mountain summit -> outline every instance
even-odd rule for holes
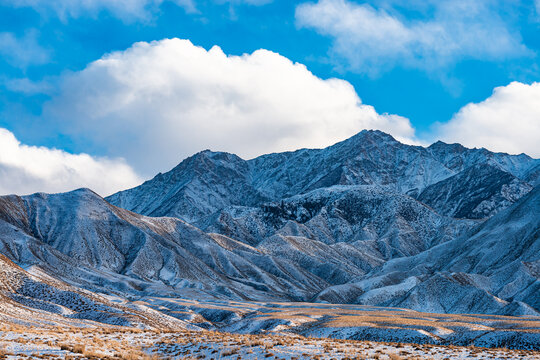
[[[149,216],[172,216],[194,223],[229,206],[255,206],[315,190],[336,185],[373,185],[411,196],[436,209],[443,215],[470,218],[486,218],[508,206],[532,189],[532,185],[538,182],[540,161],[524,155],[512,155],[490,152],[484,149],[468,149],[458,144],[446,144],[440,141],[426,148],[402,144],[389,135],[377,130],[364,130],[351,138],[324,149],[303,149],[292,152],[268,154],[246,161],[233,154],[206,150],[186,159],[168,173],[161,174],[135,188],[117,193],[108,197],[107,201],[117,206]]]

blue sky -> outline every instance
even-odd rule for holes
[[[406,142],[425,145],[437,139],[494,150],[539,156],[540,92],[539,88],[540,4],[532,1],[423,1],[381,0],[369,1],[335,0],[305,1],[265,0],[88,0],[82,1],[0,0],[0,127],[4,146],[0,172],[15,180],[0,186],[0,192],[62,191],[79,185],[95,187],[103,194],[132,185],[160,171],[166,171],[188,155],[206,148],[236,152],[247,158],[266,152],[328,145],[366,128],[379,128]],[[51,164],[38,171],[29,168],[27,158]],[[111,171],[116,172],[109,184],[100,180]],[[170,38],[186,39],[190,42],[163,41]],[[221,53],[209,49],[217,45]]]

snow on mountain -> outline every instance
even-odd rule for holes
[[[313,190],[338,185],[378,185],[416,198],[428,187],[437,183],[443,186],[450,184],[439,182],[465,172],[458,180],[467,180],[471,169],[491,167],[494,177],[504,175],[503,185],[487,189],[487,194],[478,194],[478,198],[488,202],[470,214],[474,218],[492,214],[514,202],[519,196],[524,194],[538,179],[540,161],[522,154],[517,156],[490,152],[484,149],[468,149],[458,144],[436,143],[427,148],[402,144],[383,132],[370,130],[362,132],[344,141],[324,149],[302,149],[297,151],[265,155],[246,161],[232,154],[204,151],[185,160],[169,172],[157,176],[138,187],[111,195],[107,200],[114,205],[149,216],[175,216],[191,223],[229,206],[256,206],[268,201],[276,201]],[[459,201],[467,200],[468,193],[459,194],[454,191],[451,196]],[[477,192],[481,192],[483,188],[471,183]],[[511,184],[506,183],[508,176],[516,180]],[[450,211],[444,215],[456,215]],[[446,193],[452,190],[443,189]]]
[[[15,264],[4,255],[0,254],[0,319],[3,323],[10,322],[29,325],[87,326],[92,324],[107,325],[132,326],[147,328],[157,327],[186,328],[188,324],[144,306],[130,307],[112,302],[104,297],[93,293],[67,284],[50,277],[38,268],[33,268],[30,273]]]
[[[131,298],[148,296],[261,301],[319,301],[407,307],[422,311],[515,314],[538,314],[540,307],[538,294],[538,234],[540,213],[537,186],[539,161],[524,155],[515,156],[438,142],[427,148],[402,144],[381,131],[364,131],[353,137],[326,149],[304,149],[293,152],[266,155],[246,161],[232,154],[204,151],[185,160],[169,172],[157,176],[138,187],[112,195],[105,200],[86,188],[63,194],[0,197],[0,252],[23,268],[35,268],[63,282],[89,290]]]
[[[221,152],[213,152],[206,150],[189,157],[173,169],[165,174],[159,174],[152,179],[133,189],[116,193],[106,199],[112,204],[147,216],[173,216],[191,222],[230,205],[253,205],[265,199],[250,184],[248,163],[235,155]]]
[[[257,249],[222,235],[208,234],[178,219],[172,218],[149,218],[112,206],[90,190],[81,189],[70,193],[49,195],[39,194],[22,197],[11,196],[0,198],[0,227],[4,235],[0,242],[0,252],[20,264],[40,266],[49,273],[65,280],[90,289],[123,294],[152,294],[240,299],[306,299],[329,284],[294,263],[273,258]]]
[[[540,187],[537,186],[515,204],[495,215],[466,234],[455,239],[441,244],[414,256],[394,259],[387,262],[379,269],[367,275],[360,281],[326,289],[318,295],[318,299],[328,301],[339,300],[364,304],[373,304],[402,307],[426,311],[456,313],[464,312],[475,313],[492,313],[522,315],[540,315],[540,219]],[[385,294],[373,301],[373,293]]]
[[[250,209],[230,223],[210,221],[207,233],[179,219],[167,217],[151,218],[112,206],[92,191],[84,189],[62,194],[0,197],[0,228],[5,236],[0,241],[0,252],[22,265],[38,265],[54,276],[95,291],[144,295],[153,294],[259,300],[308,300],[329,286],[348,282],[383,264],[389,258],[416,254],[436,244],[452,239],[476,222],[444,218],[408,196],[367,186],[354,188],[344,187],[319,189],[302,196],[296,196],[275,206],[267,205],[255,210]],[[250,234],[252,241],[238,236],[243,233]],[[230,224],[236,231],[225,231]],[[213,228],[220,224],[219,235]],[[229,232],[236,237],[226,236]]]
[[[418,200],[432,207],[442,214],[459,218],[481,219],[490,217],[495,213],[511,205],[531,190],[532,186],[525,182],[493,165],[479,164],[467,168],[451,177],[429,186],[418,195]]]
[[[372,186],[337,186],[314,190],[309,193],[288,198],[276,203],[267,203],[257,208],[227,208],[197,225],[207,231],[220,233],[249,243],[268,254],[300,264],[325,278],[336,276],[344,279],[348,276],[335,274],[336,267],[344,270],[348,265],[360,268],[363,271],[346,271],[351,274],[358,275],[370,270],[391,258],[416,254],[442,242],[452,239],[475,225],[476,221],[458,220],[441,216],[431,209],[406,195]],[[328,279],[332,284],[337,282]],[[330,264],[335,264],[332,269]]]

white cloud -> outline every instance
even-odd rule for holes
[[[16,7],[31,7],[41,12],[49,12],[51,11],[64,21],[70,18],[76,18],[82,16],[95,16],[102,11],[107,11],[122,19],[129,21],[137,19],[148,19],[154,11],[156,11],[163,2],[172,2],[182,7],[189,12],[195,12],[196,8],[193,0],[15,0],[0,0],[0,3]]]
[[[0,32],[0,54],[7,62],[13,66],[21,68],[25,68],[31,65],[38,65],[46,63],[49,61],[50,53],[48,50],[40,46],[37,40],[37,31],[33,30],[27,32],[24,36],[18,38],[15,34],[8,32]]]
[[[0,127],[0,188],[0,194],[27,194],[37,192],[58,192],[67,191],[82,187],[88,187],[105,196],[119,190],[138,185],[141,181],[131,168],[121,159],[94,158],[86,154],[70,154],[61,150],[24,145],[19,142],[12,133]]]
[[[436,136],[448,142],[458,142],[469,147],[484,147],[493,151],[506,152],[516,154],[525,153],[534,157],[540,157],[540,83],[524,84],[516,81],[506,86],[495,88],[493,94],[487,99],[479,103],[472,103],[465,106],[447,123],[438,126]]]
[[[228,56],[217,46],[208,51],[186,40],[168,39],[150,43],[137,43],[127,50],[110,54],[92,63],[82,71],[71,75],[64,80],[59,93],[44,109],[44,117],[56,119],[63,132],[82,138],[108,154],[126,158],[131,165],[149,175],[176,165],[181,159],[205,148],[233,152],[247,158],[270,152],[297,149],[303,147],[322,147],[346,138],[365,128],[381,129],[403,140],[414,138],[414,131],[407,119],[396,115],[378,114],[373,107],[362,104],[351,83],[336,79],[322,80],[311,73],[304,65],[292,62],[279,54],[262,49],[242,56]]]
[[[481,59],[494,60],[520,56],[528,53],[518,33],[512,33],[494,10],[491,2],[483,1],[446,0],[422,3],[412,2],[406,4],[411,7],[420,6],[423,12],[434,14],[428,19],[423,15],[421,20],[407,20],[391,7],[391,2],[383,3],[385,7],[375,8],[368,4],[358,4],[345,0],[320,0],[316,3],[303,3],[296,8],[296,20],[298,26],[313,29],[333,40],[331,52],[335,62],[345,68],[356,72],[376,74],[396,66],[400,66],[432,70],[440,68],[464,59]],[[431,12],[424,8],[432,6]]]

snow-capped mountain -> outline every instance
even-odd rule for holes
[[[513,203],[527,192],[538,181],[540,161],[524,155],[512,155],[490,152],[484,149],[468,149],[458,144],[436,143],[427,148],[402,144],[389,135],[379,131],[363,131],[349,139],[324,149],[302,149],[297,151],[265,155],[246,161],[233,154],[204,151],[185,160],[169,172],[161,174],[135,188],[117,193],[106,199],[114,205],[149,216],[174,216],[193,223],[228,206],[256,206],[335,185],[376,185],[418,198],[422,196],[424,202],[434,207],[444,215],[477,218],[489,216]],[[468,191],[455,190],[453,183],[464,189],[468,187]],[[448,197],[452,203],[441,205]],[[483,178],[479,181],[475,179],[479,176]],[[471,202],[471,190],[474,198]]]
[[[538,178],[539,161],[524,155],[513,156],[438,142],[427,148],[406,145],[379,131],[366,131],[328,148],[266,155],[246,161],[232,154],[204,151],[185,160],[172,170],[139,186],[104,199],[86,188],[63,194],[0,197],[0,252],[25,269],[33,269],[68,284],[88,290],[130,298],[150,296],[263,301],[321,301],[404,307],[439,312],[476,312],[506,314],[538,314],[540,308],[538,292],[539,264],[538,237],[540,213]]]
[[[353,188],[341,187],[315,190],[303,196],[294,197],[274,208],[267,206],[258,209],[246,208],[227,208],[216,223],[209,222],[208,232],[173,217],[151,218],[115,207],[86,188],[63,194],[0,197],[0,229],[4,235],[0,242],[0,252],[24,266],[38,266],[58,278],[92,290],[119,293],[233,298],[240,299],[308,300],[327,287],[348,282],[383,264],[389,258],[413,255],[454,237],[471,227],[475,222],[444,217],[406,195],[384,191],[367,186]],[[235,238],[227,237],[227,232],[235,233]],[[236,231],[224,231],[228,226]],[[242,232],[246,237],[237,237]],[[210,228],[219,225],[220,229]]]
[[[349,302],[403,307],[427,311],[457,313],[464,312],[512,314],[517,315],[539,315],[540,305],[540,187],[537,186],[515,204],[474,228],[470,233],[434,247],[417,255],[391,260],[375,271],[367,275],[361,281],[327,289],[319,295],[319,300]]]

